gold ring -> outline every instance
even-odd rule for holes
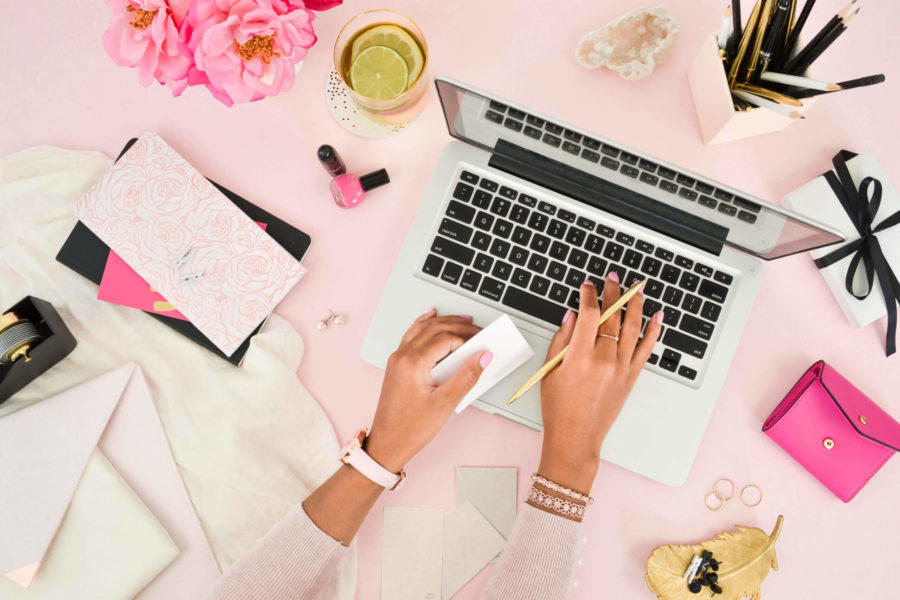
[[[711,511],[718,511],[724,508],[726,504],[726,498],[717,491],[714,490],[709,492],[706,496],[704,501],[707,508]],[[720,503],[717,507],[711,506],[709,501],[711,497],[719,498]]]
[[[736,487],[733,481],[727,478],[719,478],[714,484],[712,490],[716,492],[720,495],[726,500],[731,500],[736,490]],[[721,482],[726,482],[731,485],[731,490],[727,496],[722,493],[718,491],[718,487]]]
[[[619,336],[616,336],[608,334],[603,333],[599,333],[597,337],[605,337],[611,339],[617,343],[619,342]]]
[[[744,486],[741,490],[740,495],[740,499],[743,504],[748,507],[756,507],[762,502],[763,496],[761,489],[755,484],[749,484]],[[752,488],[757,490],[759,497],[755,503],[747,503],[744,498],[744,494],[746,490]]]

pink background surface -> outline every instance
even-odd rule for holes
[[[163,87],[141,88],[135,72],[115,66],[102,49],[101,35],[109,19],[104,2],[31,0],[5,3],[0,11],[0,154],[43,143],[116,154],[128,138],[148,129],[157,132],[205,174],[308,232],[314,241],[306,263],[310,272],[277,310],[303,334],[307,352],[298,376],[328,412],[341,439],[372,419],[383,373],[359,360],[360,343],[431,170],[448,136],[435,96],[410,130],[388,140],[363,140],[344,131],[331,120],[322,97],[334,37],[345,20],[374,2],[352,2],[319,16],[315,24],[320,41],[308,57],[293,89],[274,99],[228,109],[197,88],[174,100]],[[898,357],[884,358],[884,322],[860,330],[849,326],[807,255],[767,264],[765,280],[688,483],[672,489],[608,464],[602,465],[596,482],[574,598],[651,598],[643,581],[645,559],[658,544],[698,542],[738,523],[771,530],[778,513],[786,517],[778,552],[780,572],[770,574],[762,588],[765,598],[894,598],[900,585],[896,546],[900,533],[900,459],[891,460],[850,505],[844,505],[760,432],[761,423],[804,369],[822,357],[895,416],[900,417]],[[647,81],[627,82],[608,70],[586,71],[573,61],[578,38],[633,7],[637,3],[556,1],[424,2],[393,0],[384,5],[409,13],[425,30],[431,52],[430,74],[455,77],[773,201],[825,170],[837,149],[874,150],[895,183],[900,184],[898,123],[900,60],[894,38],[900,3],[869,0],[845,37],[815,65],[816,74],[836,81],[883,71],[887,84],[822,100],[806,120],[778,133],[710,148],[702,146],[685,73],[701,41],[717,27],[725,1],[670,0],[666,3],[682,27],[681,38],[667,61]],[[522,495],[539,457],[540,434],[470,409],[452,420],[435,442],[408,466],[409,482],[400,492],[384,496],[359,534],[359,599],[380,598],[382,506],[438,506],[453,511],[455,466],[517,466]],[[313,156],[320,143],[334,144],[356,174],[387,167],[393,183],[372,193],[362,206],[348,212],[335,207],[327,191],[328,178]],[[717,514],[703,508],[703,495],[720,475],[761,486],[766,497],[760,507],[748,510],[735,501]],[[812,32],[842,5],[844,0],[819,0],[809,25]],[[321,333],[314,326],[331,308],[346,315],[346,324]],[[476,598],[489,573],[485,570],[456,597]]]

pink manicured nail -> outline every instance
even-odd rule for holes
[[[638,291],[638,292],[643,294],[644,292],[645,287],[646,283],[642,283]]]
[[[491,362],[493,358],[493,354],[489,351],[485,351],[479,359],[479,364],[483,369],[487,367]]]
[[[582,284],[582,286],[587,286],[594,287],[594,283],[590,279],[586,279]]]
[[[571,310],[567,310],[562,320],[562,324],[565,324],[569,319],[573,313],[573,311]]]
[[[420,316],[425,316],[437,311],[435,307],[431,307]]]
[[[612,271],[607,275],[607,279],[614,282],[618,283],[620,281],[618,273],[614,271]]]
[[[662,324],[664,319],[664,311],[658,311],[655,315],[655,317],[656,321],[660,324]]]
[[[459,316],[465,319],[469,319],[470,320],[474,318],[471,315],[463,314]]]

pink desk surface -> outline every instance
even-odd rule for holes
[[[276,98],[228,109],[197,88],[174,100],[162,87],[142,88],[134,71],[114,66],[100,44],[109,17],[102,1],[6,2],[0,10],[0,154],[43,143],[116,154],[127,138],[146,130],[156,130],[204,173],[308,232],[314,239],[307,263],[310,273],[278,310],[303,334],[307,352],[298,375],[326,410],[342,440],[373,417],[382,373],[359,359],[359,346],[431,170],[448,137],[436,97],[432,96],[419,121],[398,137],[375,141],[356,138],[333,123],[322,96],[336,31],[354,14],[378,2],[352,2],[317,17],[318,41],[292,90]],[[586,537],[573,598],[650,599],[643,577],[646,558],[657,544],[699,541],[738,523],[771,529],[779,513],[786,518],[778,549],[780,572],[770,574],[762,588],[766,599],[900,598],[897,542],[900,536],[900,457],[890,461],[852,503],[845,506],[760,432],[761,423],[802,371],[821,357],[900,418],[900,357],[884,357],[884,322],[865,329],[850,328],[807,255],[767,264],[765,280],[688,483],[674,490],[608,464],[601,467],[594,490],[597,500],[585,523]],[[683,32],[669,59],[647,80],[631,83],[606,70],[586,71],[574,62],[574,47],[581,36],[638,4],[621,0],[598,2],[555,1],[423,2],[392,0],[386,4],[410,14],[426,32],[431,52],[431,73],[455,77],[773,201],[825,170],[837,149],[874,150],[895,183],[900,184],[900,146],[896,117],[900,99],[900,52],[894,40],[900,2],[869,0],[845,37],[816,65],[816,73],[836,81],[882,71],[887,84],[822,100],[808,118],[779,133],[709,148],[702,145],[685,72],[702,40],[717,27],[725,1],[667,0]],[[359,599],[379,599],[383,506],[438,506],[453,511],[455,466],[518,466],[520,494],[524,494],[539,456],[540,434],[499,418],[472,409],[452,420],[435,442],[408,466],[409,483],[402,491],[384,496],[359,534]],[[352,211],[338,210],[329,198],[326,175],[313,157],[320,143],[334,144],[355,173],[387,167],[393,180]],[[703,495],[720,475],[761,486],[766,496],[760,508],[748,509],[735,502],[716,514],[703,507]],[[817,29],[845,0],[820,0],[809,23]],[[321,333],[314,326],[331,308],[348,316],[346,324]],[[475,578],[456,598],[477,598],[490,569]]]

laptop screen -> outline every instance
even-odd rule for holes
[[[844,241],[839,232],[792,212],[589,132],[449,79],[436,77],[435,81],[451,136],[493,154],[499,164],[522,166],[516,174],[534,182],[643,224],[639,215],[653,215],[655,221],[672,224],[672,230],[683,232],[688,226],[692,230],[687,240],[713,252],[716,241],[764,259],[773,259]],[[600,204],[589,200],[594,193],[572,194],[572,190],[592,192],[599,187],[611,202]],[[665,227],[653,226],[665,234]]]

